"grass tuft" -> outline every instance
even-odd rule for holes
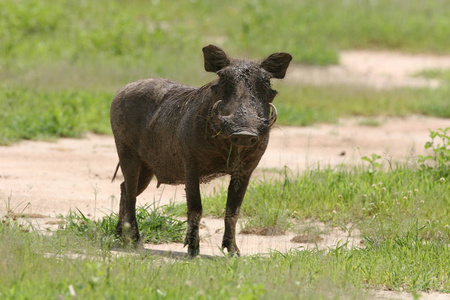
[[[136,216],[141,237],[143,242],[156,244],[172,242],[182,242],[184,237],[185,229],[185,222],[178,219],[174,211],[174,205],[165,205],[157,207],[155,204],[147,204],[136,208]],[[98,220],[93,220],[85,216],[78,208],[77,211],[70,211],[65,218],[65,224],[59,233],[70,233],[90,239],[94,241],[99,241],[103,244],[111,245],[120,242],[115,235],[115,229],[119,218],[117,213],[112,213],[103,217]]]

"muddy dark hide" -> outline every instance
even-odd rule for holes
[[[277,119],[276,109],[272,102],[277,92],[271,88],[270,79],[284,77],[292,56],[286,53],[274,53],[260,63],[231,59],[218,47],[211,45],[203,48],[206,71],[214,72],[219,76],[216,80],[200,88],[196,88],[180,84],[166,79],[149,79],[133,82],[124,87],[116,94],[111,107],[111,123],[119,157],[119,162],[124,178],[121,188],[119,219],[116,231],[125,240],[139,241],[139,234],[135,213],[136,197],[145,190],[153,176],[157,177],[158,184],[185,184],[188,213],[188,227],[185,242],[188,247],[188,254],[193,257],[199,253],[199,224],[202,212],[199,184],[226,174],[231,175],[226,207],[225,230],[222,247],[232,254],[240,255],[235,239],[235,227],[239,212],[251,175],[261,158],[267,146],[270,129]]]

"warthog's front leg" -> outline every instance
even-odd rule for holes
[[[231,179],[228,190],[225,219],[225,230],[222,245],[222,249],[227,248],[228,252],[235,255],[239,256],[240,254],[239,248],[237,246],[235,237],[236,225],[239,215],[240,208],[249,183],[250,175],[246,176],[241,176],[237,177],[232,176]]]
[[[194,172],[190,171],[187,176],[186,181],[185,187],[187,202],[187,210],[188,220],[187,222],[188,226],[185,239],[184,246],[188,245],[188,255],[192,258],[199,254],[199,244],[200,240],[199,235],[199,225],[202,215],[202,208],[200,192],[199,183],[199,179],[198,175]]]

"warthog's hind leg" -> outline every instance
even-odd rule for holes
[[[141,161],[137,153],[127,147],[123,147],[119,152],[120,164],[124,178],[124,181],[121,185],[121,195],[119,213],[119,220],[116,229],[116,234],[122,238],[124,242],[130,239],[135,243],[139,241],[140,237],[136,216],[136,198],[148,185],[153,175],[152,171],[144,164]]]

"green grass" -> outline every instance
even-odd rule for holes
[[[450,118],[450,102],[448,101],[449,85],[445,85],[435,90],[426,88],[416,89],[401,88],[390,90],[376,90],[360,87],[338,86],[317,87],[307,86],[298,86],[282,83],[276,83],[275,88],[280,91],[280,95],[274,100],[278,110],[278,124],[304,126],[319,122],[336,122],[339,118],[355,116],[371,117],[382,116],[407,116],[413,114],[425,115],[446,118]]]
[[[251,1],[231,1],[224,3],[216,1],[204,1],[168,3],[163,1],[142,3],[138,1],[49,1],[24,0],[20,1],[6,0],[0,4],[0,17],[2,64],[11,65],[18,63],[38,63],[58,61],[68,61],[72,63],[89,62],[139,64],[153,72],[186,76],[186,70],[176,73],[177,62],[184,62],[183,68],[190,67],[190,60],[197,55],[200,46],[206,43],[219,41],[234,53],[259,57],[278,50],[292,51],[295,61],[317,64],[335,63],[338,59],[337,50],[348,48],[384,48],[420,52],[430,52],[447,53],[449,48],[450,22],[448,18],[450,9],[443,1],[378,1],[374,2],[348,1],[302,1],[282,0],[275,3],[267,0]]]
[[[415,291],[431,291],[450,292],[450,282],[447,268],[450,264],[450,251],[447,243],[423,240],[413,229],[405,236],[387,240],[376,245],[367,240],[365,249],[349,249],[343,245],[326,250],[313,249],[286,253],[273,253],[267,256],[254,256],[239,258],[218,257],[213,259],[169,260],[143,252],[118,255],[94,246],[87,240],[69,233],[49,236],[23,232],[13,224],[0,224],[0,263],[5,271],[0,273],[0,297],[4,299],[31,298],[35,299],[64,298],[76,297],[85,299],[112,298],[160,298],[177,299],[202,298],[228,299],[233,297],[240,299],[273,299],[283,295],[283,299],[364,299],[367,295],[367,289],[381,289]]]
[[[337,63],[339,50],[360,48],[385,49],[419,52],[448,53],[450,46],[449,6],[441,1],[333,1],[251,0],[226,2],[197,0],[173,3],[157,1],[143,3],[135,0],[95,1],[6,0],[0,2],[0,134],[0,144],[7,144],[23,139],[37,139],[57,137],[76,137],[88,131],[110,133],[108,117],[109,104],[116,90],[128,82],[152,76],[164,77],[199,86],[215,77],[203,71],[201,47],[211,42],[221,45],[234,57],[247,57],[258,59],[277,51],[292,52],[295,62],[322,65]],[[279,125],[307,125],[317,122],[332,122],[341,117],[356,115],[371,117],[380,115],[397,116],[416,114],[449,117],[448,85],[437,90],[423,89],[412,90],[374,91],[370,89],[345,87],[315,87],[275,84],[281,95],[275,100],[279,110]]]
[[[78,90],[74,91],[48,91],[42,92],[25,88],[13,88],[9,86],[0,87],[0,144],[7,144],[22,139],[46,139],[56,137],[78,137],[82,134],[88,131],[99,133],[111,133],[109,121],[109,108],[111,100],[111,94],[103,92]]]
[[[445,86],[437,90],[427,89],[403,89],[384,91],[375,91],[370,89],[343,87],[299,87],[280,83],[275,85],[280,94],[275,100],[278,111],[278,125],[297,125],[301,126],[310,125],[317,122],[336,122],[339,118],[354,116],[374,117],[379,116],[406,116],[412,114],[419,114],[446,118],[450,117],[450,104],[448,97],[449,87]],[[110,133],[109,109],[114,93],[79,89],[71,91],[63,90],[39,90],[9,86],[0,86],[0,144],[8,144],[23,139],[46,139],[54,137],[78,137],[88,131],[99,133]]]
[[[113,91],[129,81],[148,76],[169,77],[179,81],[201,84],[210,76],[199,71],[201,64],[201,47],[210,43],[218,43],[234,56],[258,59],[277,51],[285,51],[293,54],[294,62],[322,65],[338,63],[340,50],[360,48],[385,49],[420,52],[448,53],[450,32],[449,7],[441,1],[357,1],[302,1],[284,0],[275,2],[264,0],[229,1],[225,3],[217,1],[182,1],[174,4],[162,1],[144,3],[134,0],[96,1],[5,0],[0,3],[0,79],[4,82],[13,83],[21,86],[47,88],[74,88],[85,87]]]

